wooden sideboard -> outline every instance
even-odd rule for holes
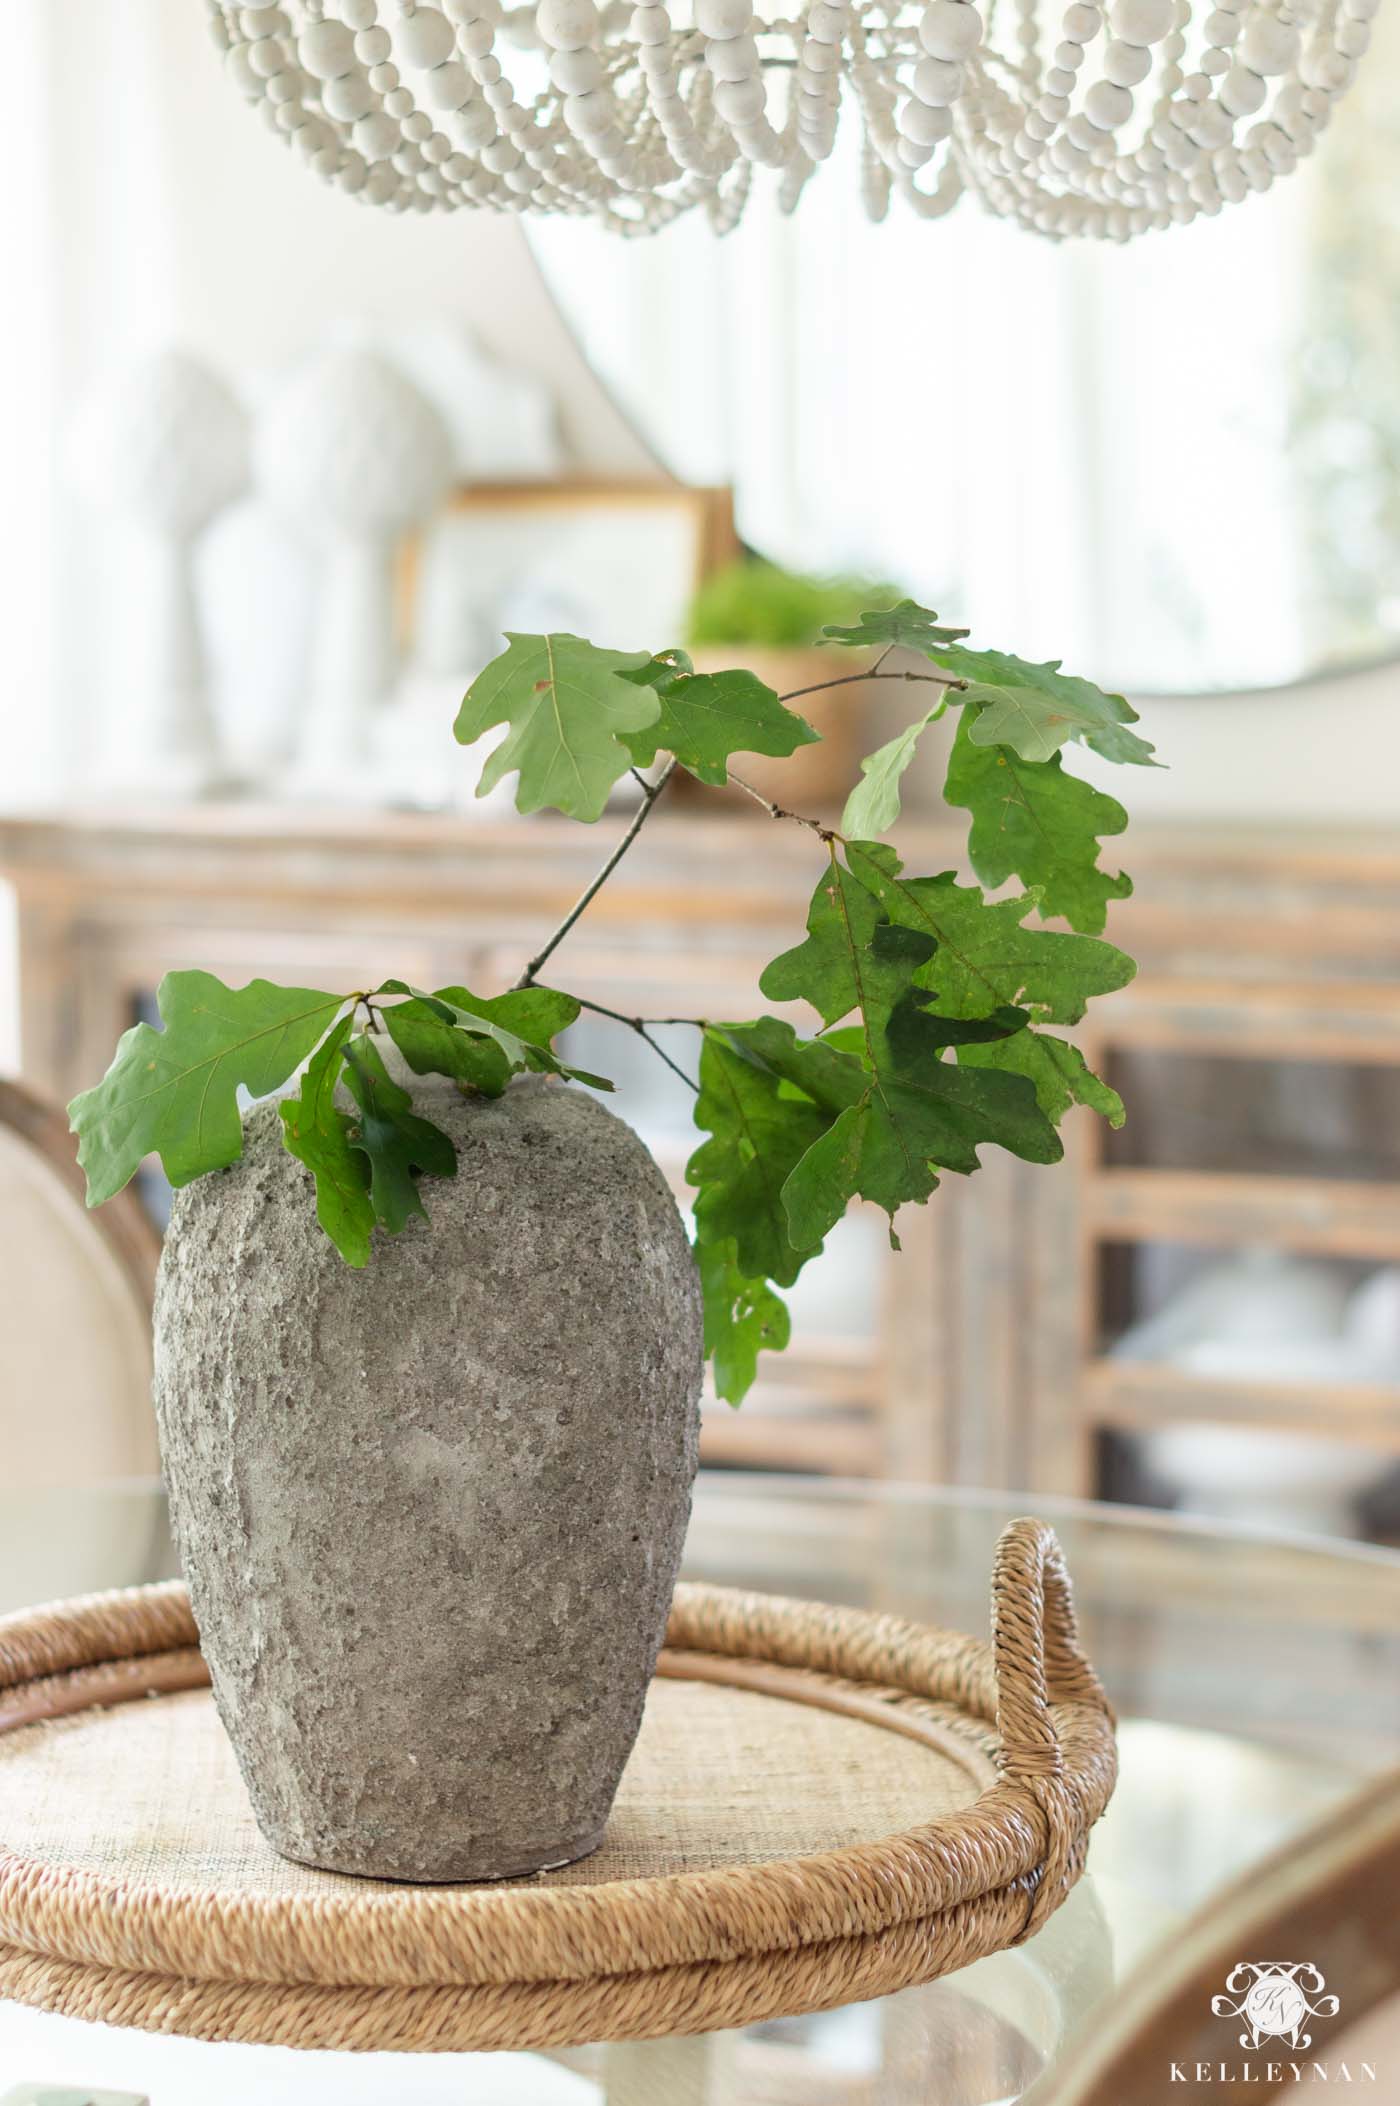
[[[948,1179],[926,1208],[905,1211],[898,1260],[872,1234],[863,1330],[823,1331],[820,1306],[742,1412],[709,1407],[704,1442],[710,1461],[1078,1492],[1097,1487],[1102,1432],[1194,1418],[1340,1434],[1400,1453],[1400,1390],[1378,1385],[1326,1398],[1303,1385],[1210,1383],[1103,1355],[1114,1295],[1105,1256],[1160,1242],[1218,1247],[1259,1241],[1400,1263],[1400,1175],[1336,1175],[1336,1164],[1280,1163],[1266,1142],[1231,1166],[1133,1159],[1134,1122],[1107,1145],[1087,1113],[1066,1122],[1067,1164],[1051,1171],[996,1157],[974,1180]],[[500,988],[577,895],[599,859],[599,834],[552,819],[478,822],[462,816],[227,805],[177,809],[122,808],[0,820],[0,869],[17,898],[23,1076],[61,1100],[102,1074],[116,1040],[167,969],[200,965],[235,983],[258,974],[315,985],[371,985],[392,974],[418,983]],[[1310,1071],[1400,1076],[1400,838],[1136,829],[1126,849],[1138,892],[1115,908],[1109,933],[1141,960],[1137,982],[1099,1004],[1091,1053],[1131,1081],[1141,1060],[1156,1104],[1165,1062],[1197,1062],[1226,1102],[1246,1103],[1257,1063],[1311,1063]],[[760,817],[658,815],[556,959],[559,981],[627,1013],[751,1014],[761,964],[798,937],[817,866],[808,836]],[[961,834],[941,825],[907,831],[904,852],[935,871],[960,861]],[[687,1139],[676,1122],[658,1149],[679,1183]],[[616,1053],[647,1057],[622,1031]]]

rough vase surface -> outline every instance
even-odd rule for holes
[[[663,1176],[638,1137],[582,1089],[525,1080],[492,1102],[426,1080],[414,1084],[422,1108],[457,1143],[459,1175],[422,1186],[431,1221],[377,1241],[365,1271],[348,1269],[316,1226],[310,1174],[282,1149],[275,1106],[250,1114],[242,1162],[177,1194],[157,1293],[156,1400],[177,1536],[217,1700],[266,1838],[285,1855],[332,1871],[432,1882],[508,1876],[571,1860],[596,1848],[637,1730],[679,1563],[696,1463],[701,1356],[700,1292],[688,1240]]]

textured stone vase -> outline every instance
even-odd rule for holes
[[[674,1586],[696,1463],[702,1332],[698,1283],[686,1235],[662,1174],[638,1138],[584,1089],[529,1079],[494,1101],[464,1098],[449,1083],[414,1082],[417,1102],[457,1143],[459,1175],[423,1186],[432,1220],[377,1242],[366,1270],[348,1269],[316,1226],[310,1174],[282,1149],[275,1106],[251,1114],[242,1162],[177,1194],[158,1294],[155,1394],[179,1545],[216,1697],[265,1836],[284,1855],[325,1869],[404,1880],[451,1881],[516,1875],[581,1857],[598,1845],[639,1721]]]

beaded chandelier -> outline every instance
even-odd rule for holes
[[[1044,235],[1123,239],[1216,212],[1268,187],[1307,154],[1352,80],[1380,0],[1221,0],[1199,20],[1188,0],[1068,0],[1049,56],[1044,0],[804,0],[788,15],[755,15],[751,0],[682,0],[680,20],[659,0],[529,0],[503,11],[501,0],[288,0],[276,7],[209,0],[215,34],[237,86],[325,181],[388,211],[442,212],[469,206],[590,217],[627,236],[654,232],[698,206],[721,233],[741,218],[756,168],[776,170],[780,203],[791,211],[817,165],[832,153],[840,115],[860,126],[863,204],[879,220],[894,196],[926,218],[942,215],[969,189],[994,213]]]

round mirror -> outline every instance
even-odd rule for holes
[[[1055,656],[1106,685],[1138,693],[1201,693],[1271,686],[1372,662],[1400,649],[1400,105],[1400,22],[1381,16],[1371,58],[1308,167],[1235,211],[1119,249],[1038,243],[968,207],[933,225],[902,215],[868,225],[851,169],[820,170],[796,219],[782,219],[772,193],[755,198],[739,230],[719,241],[697,215],[653,239],[629,243],[567,220],[530,226],[535,253],[588,357],[671,470],[688,481],[734,485],[740,530],[749,546],[790,568],[882,578],[1023,656]]]

